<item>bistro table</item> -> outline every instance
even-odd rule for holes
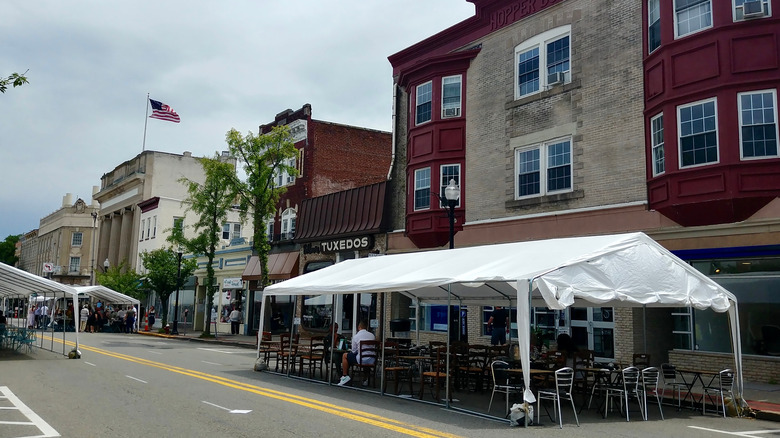
[[[719,371],[713,371],[693,369],[683,369],[677,368],[676,370],[680,376],[683,384],[687,389],[686,395],[682,398],[681,405],[689,396],[691,399],[691,409],[697,410],[696,406],[702,401],[704,394],[702,394],[697,400],[696,395],[692,390],[696,384],[697,380],[702,387],[710,386],[719,375]],[[705,385],[703,380],[704,376],[710,376],[709,382]],[[690,380],[686,379],[687,374]]]

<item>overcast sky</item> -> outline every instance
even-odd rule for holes
[[[142,151],[147,95],[171,106],[182,117],[179,124],[148,118],[145,149],[176,153],[188,151],[199,157],[227,149],[223,138],[230,128],[257,133],[258,125],[271,122],[277,113],[311,103],[314,119],[391,131],[392,97],[392,69],[386,57],[474,15],[474,5],[464,0],[233,0],[217,1],[195,0],[94,0],[4,1],[0,15],[0,76],[26,72],[30,83],[0,95],[0,240],[38,228],[40,219],[60,208],[64,194],[70,193],[90,203],[92,186],[99,186],[101,176]]]

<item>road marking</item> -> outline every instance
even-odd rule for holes
[[[0,421],[0,425],[5,424],[10,425],[35,426],[41,431],[42,435],[35,435],[36,438],[60,437],[61,435],[53,428],[27,406],[17,397],[11,391],[7,386],[0,386],[0,399],[6,399],[11,403],[13,407],[6,407],[5,410],[11,410],[16,409],[31,421],[27,422],[15,421]]]
[[[125,376],[129,378],[145,384],[149,382],[127,375]]]
[[[86,362],[86,360],[84,363],[91,366],[96,367],[97,365],[90,362]]]
[[[203,403],[225,410],[230,412],[228,413],[233,413],[244,414],[252,412],[252,410],[241,410],[233,409],[233,410],[206,401],[202,401]]]
[[[149,350],[146,351],[153,354],[155,354],[162,355],[163,353],[161,352]]]
[[[274,390],[202,372],[124,354],[80,344],[80,349],[111,357],[160,369],[214,383],[223,386],[294,404],[323,412],[354,421],[397,432],[401,434],[421,438],[461,438],[457,435],[396,420],[391,418],[324,402],[314,399]],[[76,345],[70,341],[65,341],[66,345]],[[54,342],[63,342],[59,338]]]
[[[222,353],[227,354],[234,354],[241,353],[241,351],[234,350],[230,350],[214,348],[206,348],[200,347],[197,349],[206,351]]]
[[[760,434],[772,433],[776,433],[780,431],[780,429],[770,430],[758,430],[752,431],[732,432],[713,429],[695,426],[687,426],[691,428],[711,432],[744,437],[749,437],[756,438],[755,435]]]
[[[213,362],[205,361],[200,361],[202,362],[210,365],[214,365],[218,366],[223,364]]]

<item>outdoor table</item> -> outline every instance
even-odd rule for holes
[[[622,376],[622,369],[617,369],[589,367],[585,368],[578,368],[577,371],[583,371],[592,375],[593,373],[594,379],[590,389],[590,396],[587,402],[587,408],[590,409],[590,406],[597,387],[602,386],[606,386],[617,383]],[[585,407],[585,401],[583,398],[583,402],[579,410],[580,413]],[[596,411],[600,410],[601,404],[600,404]]]
[[[696,409],[695,406],[699,404],[704,396],[703,394],[697,400],[696,397],[692,390],[698,380],[702,387],[713,385],[712,384],[719,374],[719,371],[711,371],[691,369],[683,369],[677,368],[676,370],[680,376],[683,384],[688,389],[682,400],[681,405],[689,396],[691,399],[691,409]],[[703,380],[703,376],[711,376],[707,384],[705,385]],[[686,374],[693,376],[689,383],[685,376]]]

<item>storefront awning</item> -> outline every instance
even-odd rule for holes
[[[268,276],[270,280],[285,280],[297,276],[299,268],[299,252],[295,252],[273,253],[268,255]],[[261,279],[262,275],[262,267],[258,256],[252,256],[249,261],[242,275],[242,279],[246,281],[257,281]]]

